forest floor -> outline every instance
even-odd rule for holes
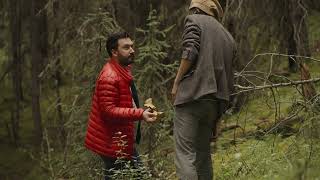
[[[226,115],[223,119],[221,126],[223,131],[215,147],[215,151],[212,156],[214,160],[214,173],[216,179],[307,179],[320,179],[320,123],[314,120],[319,120],[312,117],[318,117],[317,112],[310,113],[302,110],[294,119],[293,123],[277,128],[272,132],[269,127],[274,127],[277,121],[287,117],[303,103],[303,97],[293,88],[288,87],[286,88],[280,88],[275,92],[275,96],[268,90],[255,93],[250,95],[247,103],[240,112],[232,115]],[[46,179],[46,172],[42,170],[39,164],[40,156],[32,154],[29,149],[32,145],[32,129],[31,112],[30,107],[24,108],[25,121],[22,121],[21,127],[23,127],[21,134],[21,148],[17,149],[15,145],[11,142],[4,121],[0,128],[0,147],[1,151],[0,160],[0,180],[6,180],[27,179],[34,180]],[[320,59],[320,15],[317,13],[312,15],[309,21],[310,42],[313,53],[313,57]],[[312,77],[320,77],[320,62],[312,62],[308,63]],[[172,153],[169,153],[168,159],[170,171],[174,172],[174,167],[172,163]],[[276,95],[276,103],[281,105],[279,110],[276,115],[275,104],[273,100]],[[167,147],[172,145],[172,140],[170,137],[167,142],[163,142]],[[288,76],[293,79],[299,79],[298,73]],[[316,91],[320,93],[320,84],[316,83]]]
[[[308,112],[304,109],[299,111],[299,106],[304,103],[302,95],[292,87],[278,88],[273,94],[270,89],[250,94],[247,104],[242,108],[240,112],[231,116],[225,116],[224,120],[221,125],[222,129],[229,129],[225,127],[238,127],[223,132],[219,138],[216,151],[213,156],[214,160],[214,172],[216,179],[268,179],[272,180],[277,179],[281,180],[286,179],[320,179],[320,141],[319,104],[311,108],[312,112]],[[314,58],[320,59],[320,18],[319,13],[311,13],[308,23],[309,25],[310,44],[312,52]],[[320,62],[309,61],[305,61],[309,67],[312,78],[320,77]],[[275,125],[280,121],[292,115],[294,112],[298,112],[296,116],[290,120],[291,122],[284,125]],[[278,71],[284,70],[287,63],[283,58],[283,62],[278,65]],[[299,80],[300,75],[298,73],[287,76],[291,79]],[[316,90],[318,94],[320,91],[320,84],[316,83]],[[276,110],[275,106],[280,107]]]
[[[258,179],[271,180],[277,179],[282,180],[306,179],[315,180],[320,179],[320,110],[319,97],[317,103],[306,108],[304,98],[295,87],[284,87],[275,89],[273,92],[268,89],[252,93],[248,96],[247,103],[241,108],[240,112],[229,115],[225,115],[221,123],[221,134],[218,139],[217,144],[212,143],[212,147],[214,151],[212,155],[215,179],[250,179],[254,180]],[[320,13],[313,13],[308,22],[309,26],[310,46],[313,58],[320,59]],[[287,74],[286,77],[292,80],[300,80],[300,73],[288,73],[287,67],[288,61],[286,57],[281,57],[275,66],[275,71]],[[306,63],[310,69],[311,78],[320,78],[320,62],[305,59]],[[270,56],[264,58],[266,63],[259,66],[269,67]],[[315,83],[315,88],[318,94],[320,93],[320,83]],[[174,166],[168,163],[168,170],[173,170],[173,176],[169,176],[174,178]],[[173,155],[171,154],[167,156],[168,162],[172,162]],[[172,139],[168,139],[167,144],[173,144]],[[288,118],[289,120],[285,123],[278,123]]]

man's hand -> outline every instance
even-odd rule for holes
[[[171,92],[171,100],[173,104],[175,100],[178,87],[178,85],[174,84]]]
[[[175,78],[173,87],[171,93],[172,99],[171,99],[173,104],[174,103],[176,96],[176,95],[178,88],[179,83],[184,75],[190,70],[192,63],[191,61],[184,59],[182,59],[176,76]]]
[[[151,109],[147,108],[149,109],[146,109],[143,113],[143,120],[145,120],[147,122],[153,122],[157,120],[157,116],[156,112],[151,112]]]

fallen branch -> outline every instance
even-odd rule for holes
[[[241,90],[241,91],[234,93],[231,95],[236,95],[241,93],[253,91],[266,89],[269,88],[285,87],[288,86],[295,86],[300,84],[311,83],[311,82],[315,83],[320,81],[320,78],[315,78],[311,79],[298,81],[294,81],[286,83],[270,84],[271,85],[259,86],[242,86],[237,84],[233,86],[235,86],[235,87]]]

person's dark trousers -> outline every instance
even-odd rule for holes
[[[211,96],[205,96],[199,99],[185,104],[179,105],[175,107],[176,117],[174,120],[174,128],[175,152],[175,162],[177,173],[178,178],[182,180],[209,180],[213,179],[213,175],[211,155],[210,148],[210,140],[212,132],[212,127],[214,122],[218,120],[219,115],[218,106],[218,101]]]
[[[104,172],[105,180],[113,180],[112,177],[114,174],[112,170],[109,169],[117,170],[120,170],[124,168],[124,166],[125,162],[121,163],[116,163],[117,158],[113,158],[102,156],[101,157],[104,163]],[[142,166],[142,163],[138,153],[136,149],[134,149],[134,154],[132,158],[132,160],[130,160],[130,162],[133,168],[139,168],[139,166]]]

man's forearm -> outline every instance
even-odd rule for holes
[[[182,78],[188,71],[191,67],[192,63],[188,60],[184,59],[182,59],[180,65],[175,79],[174,84],[178,84]]]

